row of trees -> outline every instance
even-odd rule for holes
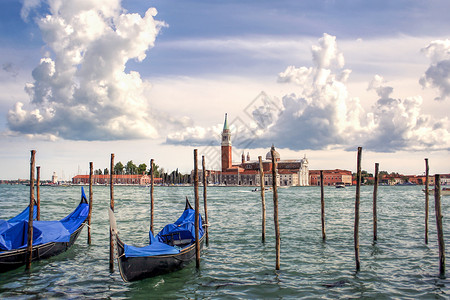
[[[149,174],[149,169],[148,171],[147,166],[145,163],[139,164],[139,166],[135,165],[131,159],[130,161],[128,161],[126,165],[123,165],[123,163],[119,161],[119,162],[115,164],[114,169],[114,173],[112,174],[123,175],[133,175],[142,174],[144,173]],[[109,175],[110,173],[109,169],[105,168],[103,171],[100,169],[95,170],[94,173],[96,175]],[[154,167],[158,168],[158,166],[154,164]]]
[[[361,173],[361,182],[365,184],[372,185],[374,184],[373,174],[368,172],[364,170],[362,170]],[[387,171],[379,171],[379,178],[381,178],[385,175],[388,175],[396,177],[401,177],[404,181],[408,181],[408,177],[400,175],[399,173],[395,172],[388,173]],[[353,178],[356,178],[356,173],[354,173],[352,174]]]
[[[191,183],[190,174],[184,174],[180,173],[177,169],[171,172],[166,172],[164,168],[160,168],[157,164],[153,163],[153,174],[155,178],[162,178],[163,183],[170,184],[180,184]],[[130,159],[125,166],[120,161],[114,165],[114,174],[123,175],[136,175],[146,173],[144,174],[150,175],[150,170],[145,163],[142,163],[137,166]],[[94,175],[109,175],[110,173],[109,169],[105,168],[104,170],[98,169],[94,171]]]

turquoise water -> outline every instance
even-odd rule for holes
[[[360,243],[361,272],[355,272],[353,235],[355,188],[338,189],[325,187],[326,232],[327,240],[322,243],[320,208],[320,187],[294,187],[279,190],[279,206],[281,237],[281,270],[275,271],[275,249],[272,193],[266,193],[267,217],[266,244],[261,243],[261,202],[259,193],[253,193],[249,187],[208,187],[208,206],[210,229],[210,244],[202,253],[201,270],[197,271],[194,263],[180,271],[133,283],[124,283],[117,272],[109,273],[109,244],[107,210],[109,203],[109,186],[95,186],[92,225],[92,246],[87,246],[87,228],[85,228],[75,244],[68,252],[47,260],[34,262],[30,274],[23,268],[0,274],[0,298],[149,298],[228,298],[232,299],[253,298],[317,299],[354,298],[399,299],[422,298],[447,298],[450,291],[450,280],[439,278],[439,265],[434,206],[434,198],[430,197],[429,244],[424,244],[424,195],[420,186],[404,187],[379,186],[378,209],[378,243],[372,243],[372,187],[361,187]],[[149,188],[115,186],[115,209],[121,239],[130,244],[143,245],[148,241],[149,219]],[[155,228],[159,231],[166,223],[175,221],[183,210],[185,195],[193,201],[193,187],[155,187]],[[42,220],[60,219],[74,209],[80,200],[80,187],[41,187]],[[29,197],[29,187],[0,185],[0,219],[10,218],[26,207]],[[445,238],[449,236],[447,215],[450,197],[442,197],[442,207]]]

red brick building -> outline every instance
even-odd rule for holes
[[[345,170],[336,169],[334,170],[323,170],[323,177],[324,186],[334,186],[338,183],[343,183],[346,185],[351,185],[352,183],[352,175],[351,171]],[[320,185],[320,170],[311,170],[309,171],[310,177],[310,185]]]
[[[143,174],[138,175],[113,175],[114,184],[135,185],[146,185],[151,184],[151,179],[149,175]],[[110,175],[93,175],[93,184],[108,185],[110,182]],[[89,184],[89,175],[78,175],[72,178],[72,184]],[[154,184],[162,184],[162,178],[154,178]]]

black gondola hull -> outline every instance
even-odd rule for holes
[[[196,259],[196,252],[195,243],[184,249],[179,254],[164,255],[141,257],[125,257],[123,244],[119,239],[117,242],[118,259],[119,269],[122,279],[129,282],[152,277],[172,272],[181,269]],[[200,249],[203,249],[204,234],[200,240]]]
[[[62,253],[69,249],[73,245],[80,234],[85,224],[86,223],[82,223],[77,229],[76,231],[71,234],[69,242],[52,242],[40,245],[33,246],[32,251],[32,261],[35,261],[48,258]],[[27,250],[28,249],[24,248],[23,249],[0,252],[0,273],[6,272],[11,270],[16,269],[26,264]]]

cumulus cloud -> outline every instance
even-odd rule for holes
[[[431,64],[428,68],[425,73],[421,78],[419,82],[424,87],[434,87],[438,89],[440,93],[440,96],[435,98],[435,100],[444,100],[450,96],[450,39],[444,40],[437,40],[432,42],[426,47],[421,50],[430,60]]]
[[[207,145],[221,142],[220,141],[220,136],[221,128],[219,124],[215,126],[206,128],[199,126],[187,127],[185,130],[169,134],[166,139],[166,144],[181,145],[189,145],[193,146],[200,145]]]
[[[367,148],[379,151],[388,152],[398,150],[435,150],[450,149],[450,135],[449,131],[450,125],[447,118],[437,121],[433,120],[430,116],[421,114],[421,108],[423,101],[422,96],[409,97],[405,99],[394,99],[390,95],[393,91],[392,87],[387,86],[382,77],[377,75],[369,85],[369,89],[376,91],[379,98],[375,104],[372,111],[367,114],[371,119],[371,124],[367,128],[368,137],[364,143]]]
[[[372,108],[366,111],[362,106],[358,98],[350,96],[347,87],[351,70],[344,68],[345,64],[343,53],[339,50],[335,36],[324,34],[312,48],[312,67],[289,66],[278,75],[278,83],[294,85],[292,92],[283,96],[280,104],[276,106],[274,101],[265,101],[271,105],[253,106],[253,122],[244,122],[243,130],[239,132],[240,140],[247,142],[233,145],[243,148],[266,147],[274,142],[278,147],[296,150],[307,149],[325,149],[336,148],[352,150],[361,145],[366,149],[381,152],[389,152],[401,150],[450,150],[450,123],[447,118],[437,121],[430,116],[420,113],[423,100],[421,96],[414,96],[403,99],[393,99],[394,90],[382,77],[376,74],[367,89],[375,92],[378,97]],[[178,144],[184,141],[194,141],[186,131],[182,139],[177,139]],[[434,52],[432,58],[436,61],[442,61],[442,53]],[[264,127],[258,126],[258,118],[262,116],[266,121]],[[206,139],[198,139],[199,144],[203,144]],[[260,96],[267,100],[267,95]],[[197,127],[196,132],[203,132]],[[215,133],[220,133],[220,127]],[[270,114],[265,116],[265,111]]]
[[[143,61],[146,57],[147,51],[154,46],[156,37],[164,23],[154,19],[157,13],[155,8],[148,9],[143,17],[138,14],[124,12],[118,0],[89,1],[85,0],[68,0],[66,1],[48,1],[49,13],[36,19],[48,51],[32,73],[34,81],[26,84],[25,89],[31,100],[30,106],[19,101],[8,113],[9,130],[23,134],[42,134],[76,140],[106,140],[157,137],[159,123],[157,114],[150,109],[146,92],[151,84],[143,80],[138,72],[133,71],[125,72],[126,65],[129,60]],[[25,18],[30,11],[41,4],[38,0],[26,0],[23,5],[22,14]]]

